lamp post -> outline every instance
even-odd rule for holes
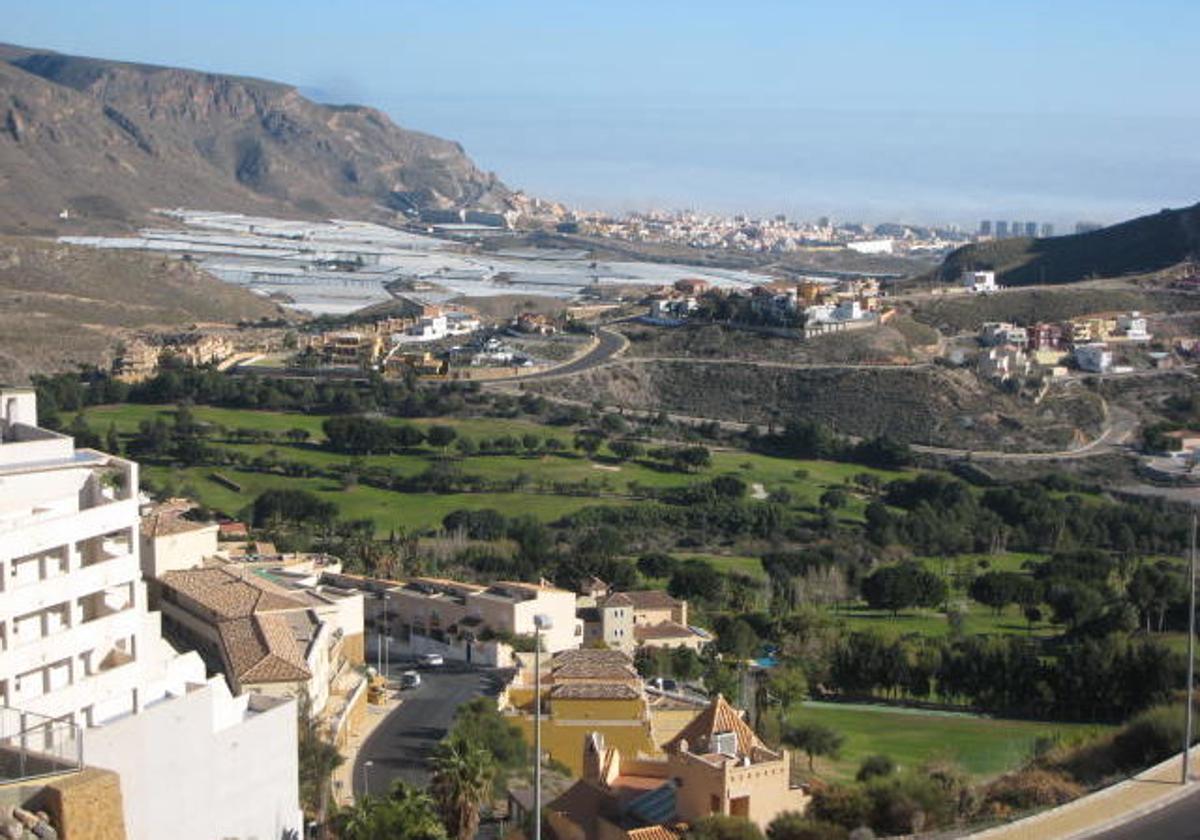
[[[1193,701],[1195,670],[1196,608],[1197,542],[1198,517],[1197,508],[1193,507],[1190,534],[1189,605],[1189,619],[1187,661],[1187,681],[1185,699],[1185,725],[1181,775],[1181,784],[1185,785],[1189,782],[1190,772],[1190,752],[1193,730]]]
[[[383,674],[383,654],[382,641],[383,635],[379,628],[378,619],[376,623],[377,645],[377,665],[376,669],[378,673]],[[382,592],[377,593],[383,609],[383,615],[386,616],[386,593]],[[384,618],[385,623],[387,618]]]
[[[541,733],[541,710],[542,704],[540,670],[540,655],[542,643],[542,632],[553,628],[553,620],[549,615],[538,614],[534,616],[535,638],[535,741],[534,776],[533,840],[541,840],[541,768],[542,764]]]
[[[368,760],[364,762],[362,771],[363,779],[363,796],[369,796],[369,769],[374,766],[373,760]]]

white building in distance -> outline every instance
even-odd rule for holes
[[[960,284],[969,291],[973,293],[990,293],[998,290],[994,271],[964,271],[960,277]]]
[[[1113,361],[1113,354],[1104,343],[1089,343],[1076,346],[1074,350],[1075,361],[1080,370],[1093,373],[1107,373],[1112,369]]]
[[[35,392],[27,389],[0,389],[0,651],[0,701],[8,717],[23,721],[18,743],[62,756],[60,738],[82,743],[82,763],[115,771],[120,776],[126,831],[131,840],[298,837],[302,826],[297,783],[296,709],[293,701],[254,697],[232,698],[221,677],[209,679],[197,654],[179,654],[161,637],[159,613],[149,611],[139,558],[138,468],[135,463],[96,451],[76,449],[72,438],[37,427]]]

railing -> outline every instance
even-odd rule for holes
[[[83,748],[81,728],[75,724],[3,705],[0,709],[0,784],[81,770],[83,763]]]

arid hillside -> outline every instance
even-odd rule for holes
[[[78,364],[95,365],[108,360],[126,329],[184,326],[202,322],[236,323],[285,316],[278,306],[243,289],[226,284],[188,263],[128,252],[99,251],[25,238],[0,238],[0,382],[24,382],[32,374],[68,369]]]
[[[332,106],[313,103],[288,85],[247,78],[86,58],[0,45],[0,232],[27,233],[88,229],[120,229],[139,223],[154,206],[186,206],[301,217],[380,217],[399,210],[461,206],[504,209],[510,192],[492,174],[479,171],[457,143],[399,127],[379,110],[354,105]]]

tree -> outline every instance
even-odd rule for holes
[[[573,444],[575,449],[583,451],[589,458],[594,458],[604,441],[604,435],[599,431],[585,429],[576,434]]]
[[[714,604],[719,603],[724,593],[724,579],[720,572],[703,560],[689,560],[681,565],[673,572],[668,585],[668,592],[674,597],[684,599],[697,599],[707,601]]]
[[[766,836],[767,840],[847,840],[847,830],[843,827],[832,823],[810,819],[800,812],[791,811],[781,813],[767,827]]]
[[[754,823],[745,818],[718,814],[704,817],[694,821],[685,835],[685,840],[763,840],[763,834]]]
[[[639,457],[644,453],[644,448],[636,442],[625,439],[612,440],[608,445],[611,452],[621,461],[625,461]]]
[[[803,722],[785,727],[783,740],[786,745],[804,751],[808,757],[809,771],[814,772],[814,760],[816,756],[835,758],[839,755],[845,740],[844,736],[828,726],[813,722]]]
[[[115,423],[110,423],[106,433],[105,444],[105,451],[111,454],[120,455],[122,451],[120,440]]]
[[[1007,605],[1015,603],[1033,603],[1036,599],[1036,583],[1026,575],[1015,572],[993,571],[980,575],[973,580],[969,588],[969,593],[972,599],[991,608],[998,615]]]
[[[497,768],[490,753],[460,737],[453,737],[438,745],[431,760],[433,772],[430,789],[441,813],[443,822],[452,840],[473,840],[478,829],[481,808],[490,798]]]
[[[848,494],[840,488],[834,487],[825,491],[819,498],[819,504],[824,508],[835,510],[845,507],[848,501]]]
[[[430,445],[444,450],[457,438],[457,432],[454,427],[440,424],[436,424],[429,427],[426,433],[426,439]]]
[[[913,607],[935,607],[943,602],[948,591],[943,579],[912,561],[879,568],[862,582],[862,592],[865,599],[873,609],[887,609],[895,615],[902,609]]]
[[[717,642],[718,649],[723,653],[727,653],[739,660],[749,659],[757,653],[761,642],[753,627],[743,619],[739,618],[728,625],[724,632],[720,633]]]
[[[638,571],[647,578],[670,578],[680,565],[680,561],[668,554],[661,552],[654,552],[640,556],[637,562]]]
[[[804,669],[798,665],[780,665],[770,671],[768,686],[771,693],[778,697],[782,706],[785,711],[806,699],[809,693],[808,681]]]
[[[391,840],[398,837],[407,840],[446,840],[446,832],[431,796],[424,791],[396,781],[387,797],[366,795],[358,798],[352,807],[339,814],[335,820],[338,833],[342,840]]]
[[[300,800],[305,812],[312,816],[322,826],[326,821],[330,786],[332,774],[344,761],[336,746],[322,737],[320,723],[311,715],[311,701],[306,692],[302,692],[298,701],[298,755]]]

